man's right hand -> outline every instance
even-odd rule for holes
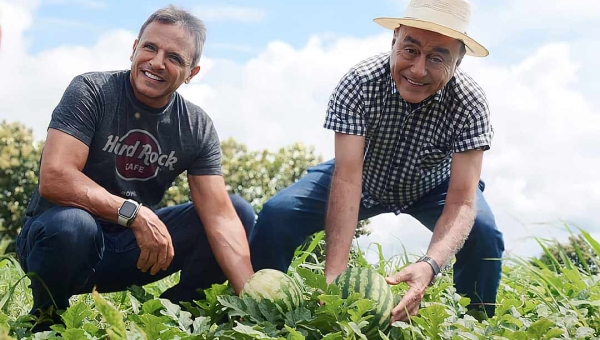
[[[164,224],[153,211],[146,207],[142,206],[136,218],[130,226],[136,238],[139,247],[141,251],[140,256],[137,263],[137,267],[143,272],[150,270],[150,274],[154,275],[161,270],[166,270],[169,266],[174,256],[174,250],[170,234]]]

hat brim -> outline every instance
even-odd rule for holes
[[[465,34],[441,25],[426,21],[409,18],[392,18],[383,17],[379,18],[375,18],[374,21],[381,26],[388,29],[393,30],[402,25],[404,25],[412,27],[431,31],[463,41],[466,47],[466,54],[471,56],[480,57],[484,57],[489,55],[489,51],[484,46]]]

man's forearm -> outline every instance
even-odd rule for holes
[[[443,212],[436,224],[427,253],[431,257],[441,266],[448,262],[454,254],[461,249],[471,230],[474,222],[476,211],[474,201],[462,204],[447,204],[444,208]]]
[[[232,285],[235,291],[239,294],[248,278],[253,274],[253,269],[251,264],[249,247],[243,227],[240,222],[233,219],[226,219],[226,220],[212,222],[224,227],[217,228],[214,232],[207,233],[209,243],[219,266]]]
[[[116,222],[117,218],[117,212],[124,199],[111,194],[80,171],[76,169],[71,169],[45,169],[40,178],[40,185],[39,190],[41,196],[55,204],[65,206],[70,206],[83,209],[102,219]]]
[[[358,183],[345,180],[338,176],[334,173],[331,185],[325,232],[326,236],[326,270],[325,274],[326,278],[331,279],[336,277],[346,268],[352,241],[358,220],[361,190],[360,177]]]

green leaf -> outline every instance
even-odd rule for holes
[[[575,333],[575,337],[578,339],[585,339],[589,337],[594,336],[595,332],[596,331],[592,328],[588,327],[578,327]]]
[[[554,327],[554,322],[548,319],[544,318],[537,321],[530,325],[528,329],[527,330],[527,334],[533,338],[536,339],[541,339],[548,331],[553,325]]]
[[[154,300],[149,300],[145,302],[142,306],[142,312],[146,314],[155,314],[165,308],[163,304],[160,300],[156,299],[152,299]]]
[[[289,332],[289,334],[286,339],[289,340],[305,340],[305,338],[301,333],[297,331],[293,328],[288,326],[289,325],[285,325],[285,329]]]
[[[148,340],[154,340],[161,339],[161,333],[169,328],[167,324],[169,322],[168,318],[163,316],[161,317],[149,314],[144,314],[142,315],[132,315],[130,318],[137,324],[142,327],[140,328],[145,334]]]
[[[243,299],[236,296],[224,295],[218,297],[218,300],[221,305],[226,308],[227,314],[231,317],[248,317],[252,319],[256,322],[260,322],[264,320],[256,303],[252,300],[248,298]]]
[[[322,340],[345,340],[341,332],[337,332],[335,333],[330,333],[325,336],[324,336]]]
[[[559,338],[564,334],[564,331],[562,329],[556,328],[552,328],[547,332],[543,338],[549,340]]]
[[[66,340],[76,340],[87,339],[91,339],[93,338],[82,329],[68,329],[63,332],[60,333],[62,338]]]
[[[588,232],[580,228],[580,230],[582,234],[586,241],[587,241],[594,251],[596,255],[600,257],[600,243],[595,240]]]
[[[361,328],[362,328],[368,325],[368,322],[364,321],[363,321],[358,324],[354,322],[349,322],[346,324],[352,331],[351,335],[352,334],[363,340],[370,340],[361,332]]]
[[[99,329],[95,324],[90,322],[85,322],[82,327],[85,331],[91,335],[94,336],[98,335],[99,331]]]
[[[270,337],[266,334],[257,330],[252,327],[244,325],[236,321],[236,325],[233,329],[237,332],[241,334],[247,335],[253,338],[258,339],[269,339],[272,337]]]
[[[280,306],[277,305],[268,300],[264,300],[257,304],[261,313],[265,320],[273,324],[279,324],[283,323],[283,316],[284,314]]]
[[[193,321],[191,313],[186,311],[182,311],[180,306],[166,299],[160,299],[161,303],[165,306],[165,309],[160,312],[169,317],[179,325],[179,329],[187,333],[191,333],[191,328]]]
[[[314,319],[312,315],[310,310],[304,307],[301,307],[294,310],[287,312],[284,319],[286,326],[292,327],[296,327],[299,323],[307,323]]]
[[[206,333],[210,330],[211,326],[211,319],[208,317],[201,316],[194,319],[192,325],[192,334],[202,334]]]
[[[92,297],[95,302],[96,307],[100,312],[110,327],[106,331],[112,340],[126,340],[126,336],[127,337],[125,324],[122,317],[120,313],[111,303],[106,300],[95,290],[92,293]]]
[[[88,318],[92,318],[97,314],[91,310],[90,306],[83,302],[77,302],[69,307],[61,316],[61,317],[65,324],[67,329],[73,329],[71,328],[80,329],[83,327],[84,320]]]
[[[367,299],[359,299],[351,304],[348,309],[347,313],[348,313],[350,317],[350,321],[357,323],[364,319],[365,314],[372,310],[374,306],[374,301]],[[366,318],[373,318],[370,316]]]
[[[317,289],[324,293],[327,289],[327,285],[326,280],[324,275],[318,274],[310,270],[304,268],[298,267],[296,271],[303,279],[305,284],[309,287]]]

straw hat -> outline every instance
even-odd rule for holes
[[[393,30],[399,26],[403,25],[431,31],[463,41],[466,47],[466,54],[471,56],[484,57],[489,54],[488,50],[468,35],[467,32],[469,26],[470,20],[471,7],[469,2],[465,0],[411,0],[406,10],[405,16],[401,18],[382,17],[373,19],[375,22],[385,28]]]

